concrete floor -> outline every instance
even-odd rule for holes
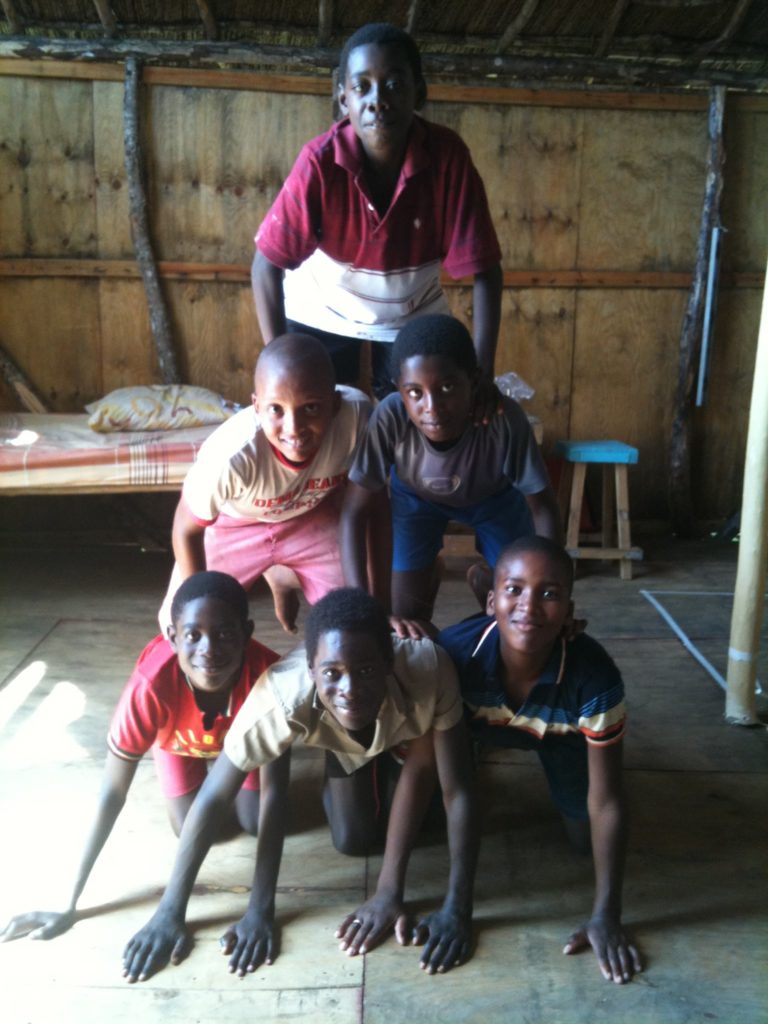
[[[410,1022],[632,1022],[755,1022],[768,1020],[765,864],[768,737],[764,728],[744,729],[723,724],[723,694],[641,594],[641,589],[708,592],[732,590],[736,552],[734,546],[645,542],[647,559],[632,582],[620,582],[616,568],[594,564],[577,584],[577,605],[625,673],[630,717],[625,766],[634,819],[625,893],[625,919],[647,959],[646,972],[624,988],[602,981],[592,954],[565,958],[561,946],[589,911],[592,893],[591,864],[570,854],[534,756],[522,753],[491,759],[481,767],[486,814],[476,897],[476,952],[470,963],[445,976],[427,977],[417,968],[417,953],[389,941],[363,959],[340,954],[332,931],[375,882],[380,859],[346,859],[332,849],[318,799],[322,760],[306,751],[295,759],[293,830],[287,841],[277,898],[282,947],[275,964],[242,981],[230,976],[217,949],[218,936],[243,913],[252,869],[253,841],[245,836],[213,849],[201,871],[188,914],[196,945],[185,962],[131,988],[120,977],[120,955],[125,942],[151,914],[169,870],[175,847],[150,761],[141,764],[127,805],[82,897],[82,917],[69,933],[47,944],[22,941],[0,946],[1,1018],[7,1024],[242,1020],[382,1024]],[[48,547],[5,537],[0,554],[2,576],[0,674],[0,809],[3,825],[0,919],[22,910],[55,908],[65,899],[99,784],[108,717],[137,653],[153,633],[155,611],[167,580],[168,556],[127,546]],[[436,839],[415,851],[407,896],[417,909],[434,907],[443,891],[448,858]],[[718,658],[727,644],[728,604],[711,598],[701,606],[677,598],[695,642]],[[443,582],[437,619],[444,625],[474,610],[459,574]],[[269,600],[262,592],[253,601],[258,638],[282,651],[291,643],[273,624]]]

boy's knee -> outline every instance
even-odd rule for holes
[[[377,843],[377,835],[368,830],[356,828],[341,828],[337,827],[331,827],[331,834],[334,847],[337,851],[347,856],[362,857],[372,852]]]

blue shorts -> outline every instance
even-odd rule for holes
[[[561,814],[567,818],[582,821],[589,819],[587,803],[589,780],[587,742],[582,734],[573,733],[562,736],[547,736],[539,740],[515,728],[493,728],[483,730],[481,744],[485,746],[518,749],[534,749],[538,755],[546,776],[551,797]]]
[[[533,520],[524,495],[513,486],[476,504],[462,508],[457,508],[422,498],[400,481],[393,467],[390,482],[393,530],[393,571],[403,571],[423,569],[432,565],[442,547],[445,530],[451,520],[474,528],[476,549],[493,568],[499,555],[505,546],[520,537],[534,534]]]

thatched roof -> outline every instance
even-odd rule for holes
[[[701,88],[717,83],[750,90],[768,91],[768,0],[476,0],[394,0],[387,2],[332,0],[152,0],[0,0],[6,17],[0,20],[0,56],[53,57],[60,59],[120,60],[132,54],[152,63],[239,67],[282,67],[299,71],[333,67],[342,40],[366,21],[387,20],[410,29],[422,47],[429,76],[477,82],[492,77],[497,84],[558,82],[576,85]]]

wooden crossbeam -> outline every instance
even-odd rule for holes
[[[93,0],[99,19],[104,29],[105,35],[109,37],[114,37],[117,32],[117,22],[108,0]]]
[[[617,30],[620,22],[631,0],[615,0],[615,4],[607,21],[604,29],[595,51],[595,57],[599,58],[604,57]]]
[[[322,47],[327,47],[330,41],[332,34],[334,14],[334,5],[333,0],[319,0],[318,9],[318,45]]]
[[[535,12],[539,4],[540,0],[525,0],[525,3],[516,17],[507,28],[502,35],[497,46],[497,52],[501,53],[508,49],[514,41],[523,31]]]
[[[8,22],[11,33],[15,35],[19,33],[21,29],[21,21],[16,10],[14,0],[2,0],[2,5],[5,16]]]
[[[211,4],[204,0],[196,0],[198,11],[204,27],[206,38],[210,40],[216,40],[218,37],[218,26]]]

